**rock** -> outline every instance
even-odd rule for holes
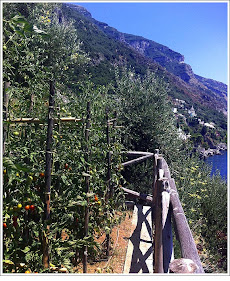
[[[190,274],[195,272],[198,268],[198,266],[190,259],[186,259],[182,258],[180,259],[176,259],[171,262],[169,266],[169,269],[171,273],[181,273],[185,274],[188,273]]]

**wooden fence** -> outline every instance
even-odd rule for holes
[[[163,156],[159,154],[159,150],[156,148],[155,153],[145,152],[128,152],[127,155],[137,156],[137,158],[126,162],[122,164],[124,167],[141,162],[153,157],[153,181],[152,196],[139,193],[123,187],[122,188],[128,195],[135,198],[139,198],[146,201],[152,208],[153,214],[154,243],[153,247],[154,251],[154,273],[166,273],[170,272],[179,273],[204,273],[204,272],[193,237],[186,218],[181,204],[174,180],[171,176],[168,165]],[[175,230],[177,240],[179,241],[181,253],[181,258],[174,259],[173,248],[173,225]]]

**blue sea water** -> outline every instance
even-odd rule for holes
[[[223,151],[221,155],[216,155],[208,157],[205,161],[208,164],[212,166],[211,176],[218,173],[219,170],[221,177],[227,181],[227,151]]]

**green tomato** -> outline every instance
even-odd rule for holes
[[[19,132],[18,131],[14,131],[13,134],[15,136],[19,136]]]

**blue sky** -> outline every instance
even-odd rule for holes
[[[228,20],[227,9],[228,11],[227,3],[216,2],[184,3],[159,3],[155,2],[149,3],[137,3],[133,2],[129,3],[91,3],[84,2],[76,2],[74,3],[86,8],[92,15],[97,20],[104,22],[122,32],[141,36],[164,45],[180,53],[185,56],[185,62],[190,64],[195,73],[204,77],[213,79],[227,84],[228,78],[227,49],[228,40],[227,36]]]

